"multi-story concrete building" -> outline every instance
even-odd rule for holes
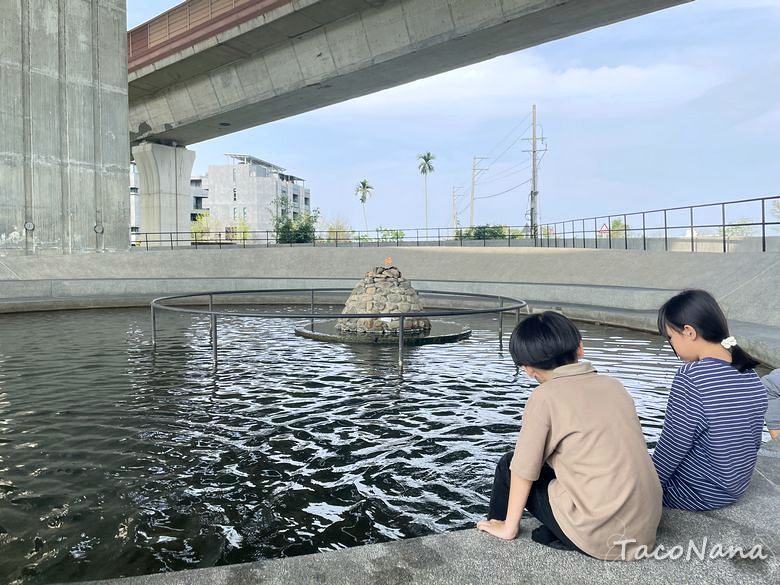
[[[273,215],[282,213],[281,202],[286,200],[288,214],[296,218],[302,213],[311,211],[310,190],[306,188],[303,179],[289,174],[283,168],[249,155],[227,154],[235,163],[223,165],[210,165],[207,175],[190,177],[191,206],[190,221],[195,222],[200,214],[208,212],[211,217],[210,228],[227,234],[233,228],[239,228],[242,222],[251,231],[273,231]],[[137,168],[133,162],[130,169],[130,241],[136,243],[141,227],[141,198]]]
[[[249,155],[239,154],[226,154],[234,163],[223,165],[210,165],[208,169],[208,202],[210,215],[217,220],[222,228],[238,227],[243,220],[250,231],[273,230],[273,215],[280,212],[279,203],[286,199],[288,212],[294,219],[302,213],[311,211],[310,190],[306,188],[304,179],[287,173],[285,169],[276,165]]]
[[[129,180],[130,204],[130,239],[131,245],[135,245],[138,238],[137,234],[140,232],[141,218],[141,208],[139,180],[137,166],[133,160],[130,165]]]
[[[209,207],[205,206],[205,200],[209,197],[208,176],[204,175],[205,176],[193,176],[190,180],[190,185],[193,203],[190,218],[192,222],[196,221],[199,215],[210,211]]]

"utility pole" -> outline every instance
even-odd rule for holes
[[[457,229],[457,220],[456,199],[456,195],[455,193],[456,189],[453,185],[452,190],[452,206],[451,210],[452,216],[452,225],[453,229]]]
[[[482,171],[487,169],[482,169],[477,167],[478,161],[484,160],[488,157],[481,157],[473,156],[472,173],[471,189],[470,200],[470,215],[469,226],[474,228],[474,206],[475,198],[476,176],[478,171]]]
[[[538,167],[539,161],[537,157],[538,154],[547,150],[544,136],[537,137],[536,107],[535,103],[532,107],[532,128],[531,147],[530,151],[532,160],[531,190],[529,200],[529,213],[531,237],[535,239],[539,236],[538,215]],[[540,140],[545,147],[541,149],[537,148],[537,140]]]
[[[464,188],[452,186],[452,226],[454,230],[458,227],[457,210],[457,203],[456,199],[462,195],[462,193],[457,193]]]
[[[536,104],[532,105],[532,136],[531,140],[532,146],[531,150],[532,154],[532,169],[530,201],[530,226],[532,238],[536,241],[538,229],[538,222],[537,199],[538,195],[537,180],[537,150],[536,143],[537,139],[536,132]]]

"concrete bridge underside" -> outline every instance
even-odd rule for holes
[[[683,0],[331,0],[297,0],[279,6],[196,44],[129,73],[130,135],[132,144],[148,141],[187,145],[266,123],[435,74],[689,1]]]

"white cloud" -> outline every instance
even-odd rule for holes
[[[601,66],[594,68],[579,67],[555,69],[543,60],[527,53],[506,56],[441,74],[338,104],[325,111],[331,114],[350,115],[354,113],[395,116],[399,115],[450,116],[458,112],[480,112],[488,103],[493,111],[510,104],[515,108],[518,103],[543,102],[550,108],[587,114],[582,108],[598,102],[610,102],[614,106],[608,111],[593,112],[598,116],[655,109],[686,102],[699,96],[722,81],[719,72],[714,69],[675,64]]]

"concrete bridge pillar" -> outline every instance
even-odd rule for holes
[[[196,153],[182,146],[169,146],[147,142],[131,148],[137,166],[140,180],[140,194],[141,208],[140,231],[149,235],[149,245],[171,246],[171,238],[174,245],[190,246],[190,213],[193,205],[190,188],[190,179]]]
[[[129,241],[129,201],[128,190],[129,146],[127,138],[128,92],[125,0],[15,0],[0,3],[0,169],[0,254],[62,254],[126,249]]]

